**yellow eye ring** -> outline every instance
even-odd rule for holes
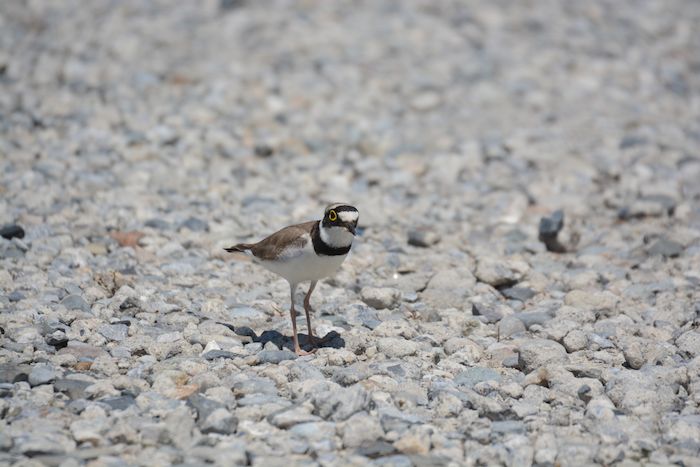
[[[328,216],[329,220],[332,221],[336,221],[337,219],[337,215],[335,211],[334,210],[330,210]]]

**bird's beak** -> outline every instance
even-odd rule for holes
[[[356,225],[352,223],[348,223],[346,224],[345,225],[346,229],[354,236],[356,235]]]

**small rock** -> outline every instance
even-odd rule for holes
[[[392,308],[401,300],[401,292],[395,289],[386,287],[363,287],[360,293],[362,301],[372,308],[381,309]]]
[[[679,256],[683,253],[684,249],[683,245],[675,241],[662,237],[655,242],[648,250],[649,255],[660,255],[669,258],[674,258]]]
[[[483,317],[481,321],[488,323],[494,323],[500,321],[504,316],[503,312],[502,312],[500,307],[495,304],[479,303],[472,303],[472,314],[475,316],[479,316]]]
[[[586,333],[578,329],[576,329],[571,331],[564,337],[563,342],[564,346],[568,352],[573,352],[585,349],[588,343],[588,339]]]
[[[235,433],[238,423],[238,419],[231,414],[226,408],[221,407],[212,411],[202,422],[198,424],[202,433],[217,433],[227,435]]]
[[[41,385],[49,383],[53,381],[59,376],[60,376],[60,372],[52,366],[48,364],[42,363],[38,363],[33,366],[28,378],[29,383],[32,387]]]
[[[98,332],[106,338],[110,340],[119,342],[123,341],[127,338],[128,334],[128,327],[124,324],[113,324],[109,325],[102,325],[98,328]]]
[[[297,358],[297,356],[295,353],[288,350],[263,350],[257,354],[258,359],[260,363],[265,363],[278,364],[283,361],[288,360],[293,360]]]
[[[360,412],[353,415],[347,420],[343,424],[341,429],[343,442],[344,446],[350,448],[355,448],[380,439],[384,436],[384,432],[378,420],[374,417],[370,416],[365,412]]]
[[[526,263],[519,261],[512,261],[503,259],[489,258],[479,258],[477,265],[475,275],[478,280],[494,287],[507,287],[516,283],[522,278],[524,273],[528,268]]]
[[[239,357],[240,355],[229,351],[219,350],[213,349],[215,350],[210,350],[204,353],[203,353],[202,357],[206,360],[210,361],[215,360],[219,358],[229,359],[233,359]]]
[[[15,290],[8,295],[8,298],[10,302],[18,302],[26,298],[20,291]]]
[[[322,420],[318,416],[311,414],[304,406],[295,406],[297,407],[288,408],[268,416],[268,421],[275,426],[282,429],[287,429],[295,425],[302,423],[317,422]]]
[[[85,398],[85,389],[93,383],[87,381],[72,379],[61,378],[56,380],[53,385],[55,391],[62,392],[68,394],[68,397],[73,400]]]
[[[180,229],[186,228],[187,229],[194,232],[208,232],[210,228],[209,229],[209,224],[205,221],[195,217],[191,217],[186,220],[180,225]]]
[[[686,353],[690,358],[694,358],[700,355],[700,333],[696,331],[691,331],[686,332],[680,336],[676,340],[676,344],[680,351]]]
[[[567,356],[565,348],[557,342],[545,339],[534,339],[522,342],[519,346],[519,364],[525,371],[530,372],[535,370],[544,365],[558,363],[563,363],[567,360]]]
[[[431,229],[425,228],[415,229],[409,230],[408,235],[408,244],[413,246],[425,248],[429,247],[438,243],[441,239],[440,235]]]
[[[61,300],[61,304],[69,310],[78,309],[84,312],[89,313],[91,309],[90,305],[86,302],[84,298],[78,295],[72,294],[67,296]]]
[[[377,349],[389,358],[401,358],[406,356],[413,355],[417,352],[419,347],[417,343],[413,341],[397,337],[385,337],[377,340]]]
[[[130,395],[124,395],[120,396],[113,397],[101,399],[98,401],[109,406],[113,410],[119,410],[119,411],[127,409],[136,403],[136,399]]]
[[[10,240],[13,238],[24,238],[25,234],[24,230],[21,226],[17,225],[6,225],[0,228],[0,237]]]
[[[526,327],[522,321],[512,314],[503,318],[498,324],[498,330],[500,338],[507,338],[522,332],[526,332]]]
[[[509,287],[507,288],[503,288],[499,290],[503,296],[509,299],[516,300],[524,302],[535,296],[536,292],[529,288],[523,287]]]
[[[462,385],[472,388],[477,383],[485,381],[493,381],[500,382],[502,378],[501,374],[492,368],[482,367],[471,367],[459,373],[454,379],[455,384]]]
[[[544,244],[548,251],[558,253],[565,253],[567,248],[559,242],[558,237],[559,232],[563,229],[564,223],[564,214],[562,210],[557,210],[548,217],[542,217],[539,226],[539,240]]]
[[[619,298],[614,294],[608,291],[587,291],[575,290],[568,293],[564,298],[565,304],[577,308],[594,311],[607,310],[613,310],[619,300]]]

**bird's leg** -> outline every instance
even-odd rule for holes
[[[304,300],[304,307],[307,323],[307,327],[309,336],[309,340],[312,345],[316,345],[318,341],[314,336],[311,325],[310,316],[311,309],[310,302],[310,298],[313,291],[318,281],[312,281],[309,288]]]
[[[290,284],[291,304],[290,309],[290,313],[292,322],[293,334],[293,341],[294,349],[295,353],[299,356],[309,355],[311,353],[302,350],[299,344],[297,332],[296,319],[296,311],[294,305],[294,297],[296,288],[296,284]]]

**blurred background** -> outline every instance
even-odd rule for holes
[[[365,226],[440,222],[445,233],[461,233],[461,222],[473,222],[472,231],[525,221],[535,213],[561,207],[581,216],[598,215],[632,202],[642,193],[689,199],[697,197],[700,70],[699,4],[693,1],[589,2],[494,1],[266,2],[214,0],[176,3],[165,1],[12,1],[0,5],[0,152],[2,159],[0,218],[7,222],[110,226],[133,230],[154,217],[178,226],[192,216],[207,222],[214,231],[245,237],[246,229],[273,228],[292,220],[318,216],[325,203],[342,199],[359,205]]]

